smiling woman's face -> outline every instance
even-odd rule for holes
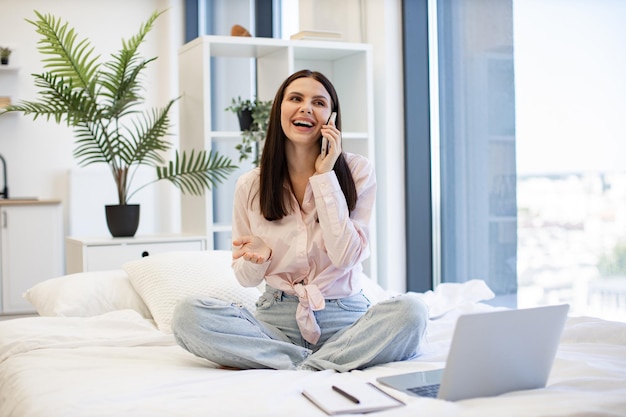
[[[331,113],[332,105],[329,93],[319,81],[309,77],[295,79],[286,89],[281,106],[281,124],[283,131],[289,140],[295,143],[310,144],[316,144],[321,135],[320,132],[321,128],[327,121]]]

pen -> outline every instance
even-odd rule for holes
[[[333,384],[332,389],[351,401],[356,404],[359,404],[360,402],[357,398],[351,395],[338,387],[334,385]]]

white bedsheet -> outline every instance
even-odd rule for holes
[[[0,322],[0,417],[65,417],[250,416],[325,416],[300,393],[306,385],[350,379],[374,381],[377,376],[443,366],[454,325],[459,314],[494,309],[478,302],[480,290],[466,287],[467,298],[454,287],[439,292],[424,295],[432,310],[439,308],[438,318],[431,321],[423,355],[414,361],[392,363],[349,373],[263,370],[235,371],[218,369],[211,362],[197,358],[175,345],[172,336],[158,331],[153,323],[130,309],[88,318],[25,318]],[[626,325],[592,318],[569,318],[548,384],[545,389],[511,393],[503,396],[454,402],[412,397],[395,392],[408,406],[375,414],[383,416],[626,416]]]

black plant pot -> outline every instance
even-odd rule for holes
[[[9,63],[9,58],[7,57],[2,57],[4,58],[0,58],[0,64],[3,65],[8,65]]]
[[[237,113],[237,114],[239,121],[240,128],[242,131],[249,130],[250,130],[251,127],[253,122],[252,111],[250,110],[243,110]]]
[[[133,237],[137,230],[139,224],[140,206],[138,205],[106,205],[105,208],[107,223],[110,232],[113,237]]]

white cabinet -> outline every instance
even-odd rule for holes
[[[180,145],[183,150],[198,149],[215,150],[232,158],[241,167],[227,181],[201,197],[186,195],[182,196],[182,230],[186,233],[207,235],[209,249],[230,249],[233,194],[237,177],[252,167],[249,163],[240,163],[235,147],[241,140],[237,117],[231,112],[224,111],[233,98],[272,100],[280,84],[292,73],[302,69],[321,71],[332,81],[338,93],[341,105],[343,146],[346,151],[365,155],[374,163],[373,69],[371,45],[328,41],[289,40],[248,37],[202,36],[181,47],[179,54],[180,118]],[[371,258],[365,266],[367,274],[375,279],[376,263],[376,229],[374,212],[371,228]]]
[[[22,298],[22,294],[36,284],[45,280],[63,275],[63,244],[62,207],[59,201],[46,201],[18,202],[9,200],[0,202],[0,207],[1,281],[2,302],[0,311],[4,314],[27,313],[35,311],[32,305]]]
[[[66,270],[67,274],[90,271],[121,269],[122,265],[126,262],[159,253],[178,251],[200,251],[206,249],[206,238],[202,236],[146,236],[142,237],[120,238],[107,237],[93,238],[66,237]]]

